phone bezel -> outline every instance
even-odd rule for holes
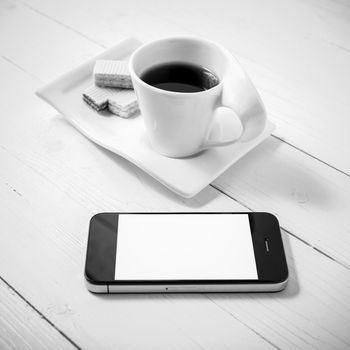
[[[122,212],[116,213],[100,213],[93,216],[90,221],[88,242],[85,269],[85,277],[88,284],[98,286],[121,286],[165,286],[201,286],[205,285],[210,286],[218,286],[235,285],[239,286],[250,285],[267,285],[282,284],[288,280],[288,271],[279,224],[277,219],[274,215],[264,212],[158,212],[149,213],[131,212],[126,213]],[[119,215],[135,215],[133,214],[152,215],[173,214],[171,215],[186,214],[211,215],[212,214],[248,214],[250,225],[258,275],[258,279],[214,280],[114,280],[118,223]],[[269,251],[266,250],[265,240],[267,239],[269,243]]]

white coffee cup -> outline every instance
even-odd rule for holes
[[[129,62],[129,69],[141,112],[152,147],[157,152],[168,157],[186,157],[212,147],[223,146],[238,142],[248,141],[256,137],[263,131],[266,121],[266,113],[262,102],[254,86],[242,68],[232,55],[220,45],[205,39],[194,37],[173,37],[150,42],[137,49],[132,55]],[[173,62],[194,64],[206,68],[215,74],[220,80],[219,84],[207,90],[192,93],[176,92],[160,89],[148,84],[141,79],[142,74],[150,68],[160,64]],[[214,138],[211,132],[215,123],[218,109],[223,107],[231,109],[233,118],[239,118],[243,128],[241,135],[225,139],[221,136]]]

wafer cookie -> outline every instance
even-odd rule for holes
[[[102,88],[93,85],[88,87],[83,93],[83,100],[91,107],[95,110],[98,111],[108,108],[110,112],[120,117],[124,118],[128,118],[132,116],[137,113],[139,109],[136,97],[134,90],[130,89],[110,88]]]
[[[105,89],[99,88],[93,85],[91,86],[90,86],[84,91],[82,95],[85,102],[96,111],[100,111],[107,108],[108,106],[108,99],[109,95],[107,89]]]
[[[94,76],[95,84],[100,87],[116,87],[128,89],[132,89],[133,88],[127,64],[128,63],[124,61],[110,60],[97,60],[95,64],[93,74]]]

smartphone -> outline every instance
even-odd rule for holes
[[[282,290],[287,284],[288,270],[278,221],[276,217],[268,213],[177,213],[101,213],[93,216],[90,222],[85,269],[86,286],[91,292],[100,293],[214,292],[270,292]]]

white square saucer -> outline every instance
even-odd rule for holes
[[[141,43],[135,39],[128,39],[108,49],[72,70],[66,73],[37,91],[37,95],[53,106],[80,132],[95,143],[113,152],[135,164],[162,184],[182,197],[189,198],[194,196],[214,180],[239,159],[267,138],[275,128],[271,122],[267,122],[265,129],[259,136],[248,142],[238,142],[232,145],[210,149],[192,157],[180,159],[168,158],[153,151],[148,142],[141,115],[130,119],[123,119],[106,113],[101,115],[90,108],[82,99],[82,91],[93,82],[92,72],[96,59],[112,59],[127,60],[131,54]]]

